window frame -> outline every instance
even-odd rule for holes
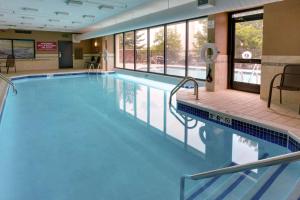
[[[185,36],[186,34],[185,41],[185,76],[189,75],[188,74],[188,69],[189,65],[188,61],[189,35],[189,22],[194,20],[201,19],[205,19],[205,17],[208,21],[208,15],[198,17],[181,20],[151,26],[120,32],[118,32],[114,34],[114,38],[117,36],[115,35],[123,34],[123,53],[125,53],[124,48],[125,50],[125,33],[134,31],[134,37],[136,37],[136,32],[140,30],[147,30],[147,44],[147,71],[144,71],[136,70],[136,59],[134,61],[134,69],[126,69],[125,66],[125,59],[123,59],[123,68],[117,67],[116,64],[116,58],[115,56],[114,62],[114,68],[143,73],[148,73],[152,74],[161,75],[172,77],[183,78],[183,76],[171,75],[170,75],[166,73],[167,69],[167,65],[166,58],[167,51],[166,47],[167,43],[167,26],[170,25],[178,23],[185,23],[186,30],[185,31]],[[164,73],[151,72],[150,69],[150,30],[151,28],[155,28],[157,27],[164,27]],[[134,57],[136,58],[136,41],[134,41]],[[115,44],[114,45],[114,51],[116,56],[117,49],[116,48],[116,44]],[[206,79],[202,79],[196,78],[196,80],[203,81]],[[114,44],[116,40],[114,39]]]
[[[228,39],[228,58],[229,56],[228,63],[228,88],[231,89],[248,92],[259,94],[260,92],[260,85],[247,83],[239,82],[234,81],[234,64],[236,63],[257,64],[262,64],[262,59],[246,59],[248,60],[235,58],[235,24],[239,22],[248,21],[254,21],[259,19],[263,20],[264,18],[264,13],[246,15],[242,17],[237,17],[235,18],[233,17],[235,14],[244,13],[251,11],[260,10],[265,8],[262,7],[258,7],[254,8],[243,10],[236,11],[229,13],[228,18],[228,32],[229,30]]]
[[[136,29],[135,32],[134,49],[135,47],[134,54],[134,59],[135,71],[142,72],[149,72],[150,68],[149,70],[150,64],[149,60],[150,58],[150,50],[149,52],[150,46],[150,32],[149,30],[151,29],[146,28],[142,28],[140,29]],[[146,31],[147,35],[147,48],[146,52],[147,50],[147,56],[146,54],[147,60],[147,69],[146,71],[138,70],[136,68],[137,63],[136,62],[137,57],[136,55],[137,51],[136,46],[136,36],[137,32],[139,32],[140,31]]]
[[[11,41],[11,53],[13,54],[10,54],[14,56],[16,60],[22,60],[26,59],[25,60],[29,59],[33,60],[31,59],[36,59],[36,43],[34,39],[16,39],[4,38],[0,38],[0,40],[6,40]],[[14,41],[28,41],[33,42],[33,51],[34,49],[33,57],[23,58],[16,58],[15,56],[14,45]],[[1,59],[5,59],[7,58],[3,58]]]

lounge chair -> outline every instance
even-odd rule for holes
[[[270,108],[271,104],[272,97],[272,93],[274,88],[279,89],[280,93],[280,104],[282,104],[282,92],[283,90],[288,91],[292,91],[299,92],[300,90],[300,64],[296,64],[298,65],[286,65],[284,68],[283,73],[276,74],[273,78],[270,84],[269,96],[268,101],[268,108]],[[274,81],[275,81],[277,77],[281,77],[281,79],[279,85],[274,87]],[[299,115],[300,113],[300,104],[299,106]]]

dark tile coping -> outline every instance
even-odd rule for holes
[[[259,125],[255,125],[248,122],[246,122],[241,119],[237,117],[236,118],[231,116],[232,120],[232,124],[223,123],[219,121],[211,119],[209,116],[210,111],[188,104],[190,103],[186,103],[179,101],[177,101],[177,109],[195,116],[202,118],[206,120],[212,121],[216,123],[242,132],[247,134],[264,140],[281,146],[287,148],[291,151],[293,152],[300,151],[300,144],[298,140],[297,142],[297,139],[290,135],[286,133],[273,129],[264,127]],[[210,112],[213,112],[223,114],[223,113],[214,110]]]

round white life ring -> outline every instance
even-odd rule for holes
[[[206,43],[206,45],[205,43],[201,49],[200,56],[201,56],[201,60],[203,60],[208,64],[213,64],[214,62],[217,58],[219,52],[215,44],[213,43]],[[210,48],[212,52],[212,55],[208,55],[208,53],[207,53]]]

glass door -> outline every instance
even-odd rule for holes
[[[263,9],[256,10],[236,13],[231,14],[231,47],[230,51],[231,57],[231,64],[230,62],[231,70],[231,77],[230,77],[232,89],[258,93],[260,92],[261,76],[261,60],[262,54],[263,32]]]

